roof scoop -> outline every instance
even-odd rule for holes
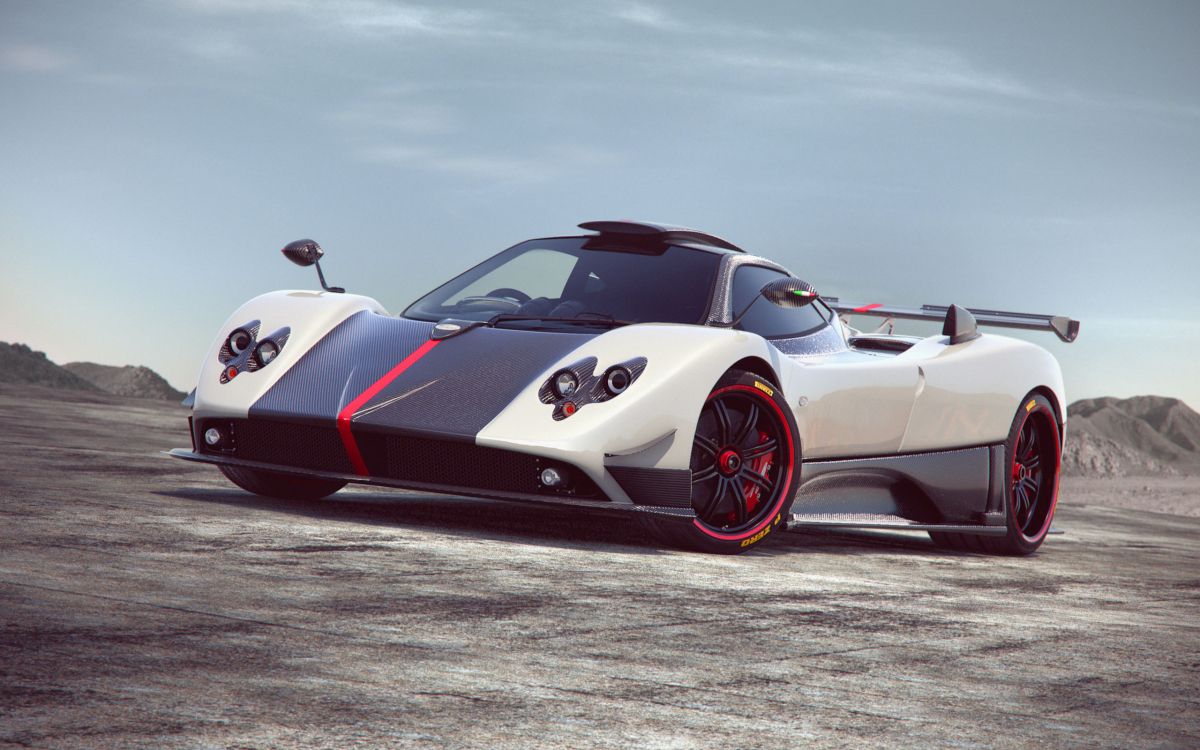
[[[741,248],[722,238],[697,230],[671,225],[625,220],[614,221],[591,221],[578,224],[581,229],[598,232],[603,236],[617,236],[627,239],[639,239],[647,241],[672,242],[689,242],[739,252],[744,252]]]
[[[321,286],[326,291],[336,293],[344,293],[346,289],[339,287],[332,287],[327,284],[318,261],[323,257],[324,251],[316,241],[309,239],[300,239],[287,244],[281,251],[283,255],[296,264],[303,267],[315,266]]]

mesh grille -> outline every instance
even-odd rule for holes
[[[356,432],[355,438],[371,475],[376,477],[467,490],[495,491],[531,495],[546,495],[538,480],[541,469],[549,463],[535,456],[457,441]],[[230,454],[238,458],[298,468],[345,474],[355,474],[337,429],[275,420],[232,420],[236,446]],[[580,472],[575,471],[572,489],[558,494],[606,500],[595,484]]]
[[[384,446],[385,465],[371,469],[383,469],[378,473],[396,480],[470,488],[534,494],[540,491],[538,477],[541,468],[539,459],[531,455],[478,446],[470,443],[400,436],[379,437]],[[359,442],[366,442],[371,438],[363,437]]]
[[[238,420],[234,422],[235,448],[234,454],[239,458],[300,468],[339,473],[353,473],[353,469],[348,459],[336,428],[263,420]]]

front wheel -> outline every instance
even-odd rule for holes
[[[642,522],[656,537],[671,545],[711,553],[738,554],[763,541],[771,532],[781,530],[799,483],[800,447],[794,418],[777,387],[753,373],[733,369],[723,377],[704,402],[696,428],[691,457],[693,519],[683,520],[645,514]]]
[[[330,480],[298,476],[239,466],[231,466],[219,464],[218,468],[226,477],[240,488],[255,494],[284,499],[314,500],[323,498],[336,492],[345,486],[346,482],[338,480]]]
[[[1056,507],[1058,495],[1062,442],[1056,414],[1051,402],[1042,394],[1030,394],[1023,401],[1014,418],[1005,447],[1006,466],[1010,469],[1006,476],[1006,536],[987,536],[940,532],[930,532],[933,542],[948,548],[1008,555],[1030,555],[1039,548],[1049,531]]]

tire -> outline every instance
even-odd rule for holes
[[[338,480],[330,480],[298,476],[238,466],[218,465],[221,472],[238,487],[255,494],[274,498],[304,500],[316,500],[329,496],[344,487],[346,482]]]
[[[698,420],[691,459],[694,519],[678,519],[646,513],[640,516],[644,528],[667,545],[708,553],[739,554],[763,542],[773,531],[782,530],[799,484],[801,447],[794,418],[778,388],[756,374],[733,369],[720,380],[706,400]]]
[[[1057,503],[1061,468],[1062,440],[1054,407],[1044,395],[1032,393],[1025,397],[1014,418],[1005,446],[1006,465],[1012,469],[1005,476],[1006,520],[1006,535],[998,536],[937,532],[929,532],[933,541],[942,547],[967,551],[1006,555],[1030,555],[1040,547],[1050,529]]]

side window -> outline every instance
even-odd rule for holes
[[[827,321],[813,305],[797,308],[782,308],[763,299],[759,299],[738,325],[738,329],[756,333],[766,338],[784,338],[810,335],[826,325]],[[736,270],[733,281],[732,298],[732,309],[734,316],[746,307],[766,283],[786,276],[778,271],[758,266],[743,265]]]

